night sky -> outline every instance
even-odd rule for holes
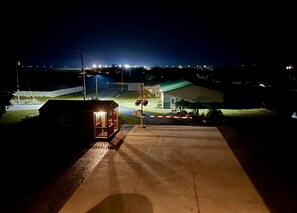
[[[182,1],[166,3],[145,3],[145,1],[131,2],[123,1],[119,3],[112,1],[85,1],[78,3],[74,1],[70,3],[50,1],[38,1],[38,3],[25,1],[8,3],[7,9],[8,15],[1,14],[1,21],[4,28],[4,42],[11,56],[18,58],[22,65],[80,67],[80,51],[84,52],[84,62],[87,67],[93,64],[122,64],[158,66],[170,65],[202,65],[206,64],[217,65],[268,63],[295,63],[296,55],[296,32],[295,26],[296,12],[292,3],[286,5],[285,1],[266,4],[240,1],[240,4],[222,3],[201,3],[197,1]]]

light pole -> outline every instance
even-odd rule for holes
[[[86,99],[86,87],[85,78],[85,74],[83,62],[83,55],[82,51],[80,51],[81,61],[81,67],[83,78],[83,97],[85,101]]]
[[[98,82],[97,75],[98,77],[97,72],[95,76],[96,84],[96,97],[98,100]]]
[[[123,92],[123,69],[125,68],[121,68],[121,92]]]
[[[17,90],[18,104],[20,104],[19,87],[19,80],[18,71],[18,67],[20,64],[20,63],[18,60],[16,63],[16,76]]]
[[[144,127],[143,124],[143,83],[140,83],[141,85],[140,84],[141,88],[141,117],[140,115],[141,119],[141,123],[140,127]]]

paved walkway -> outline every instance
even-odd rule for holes
[[[106,152],[101,152],[100,160],[96,164],[93,169],[59,211],[61,213],[86,213],[105,212],[130,213],[135,212],[150,213],[169,212],[173,213],[188,212],[211,213],[224,212],[228,213],[249,212],[269,212],[263,201],[224,139],[216,127],[188,126],[176,126],[154,125],[143,128],[137,126],[133,127],[126,137],[121,141],[121,145]]]

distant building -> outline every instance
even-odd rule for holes
[[[161,85],[161,103],[163,108],[170,109],[175,109],[176,107],[176,102],[183,99],[188,101],[191,102],[199,102],[199,103],[211,106],[223,106],[224,98],[224,93],[221,91],[195,85],[192,83],[184,80],[180,80],[178,81],[171,82],[164,84]]]
[[[153,96],[154,97],[160,95],[161,84],[155,84],[145,85],[143,82],[142,84],[144,84],[143,89],[146,90],[150,91],[150,92]],[[138,83],[128,83],[128,91],[140,91],[141,89],[141,83],[140,82]]]

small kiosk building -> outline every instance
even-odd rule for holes
[[[48,100],[39,110],[40,116],[45,123],[50,127],[62,129],[72,130],[73,134],[78,134],[84,138],[95,140],[102,140],[111,139],[119,129],[118,105],[115,101],[111,100]]]

